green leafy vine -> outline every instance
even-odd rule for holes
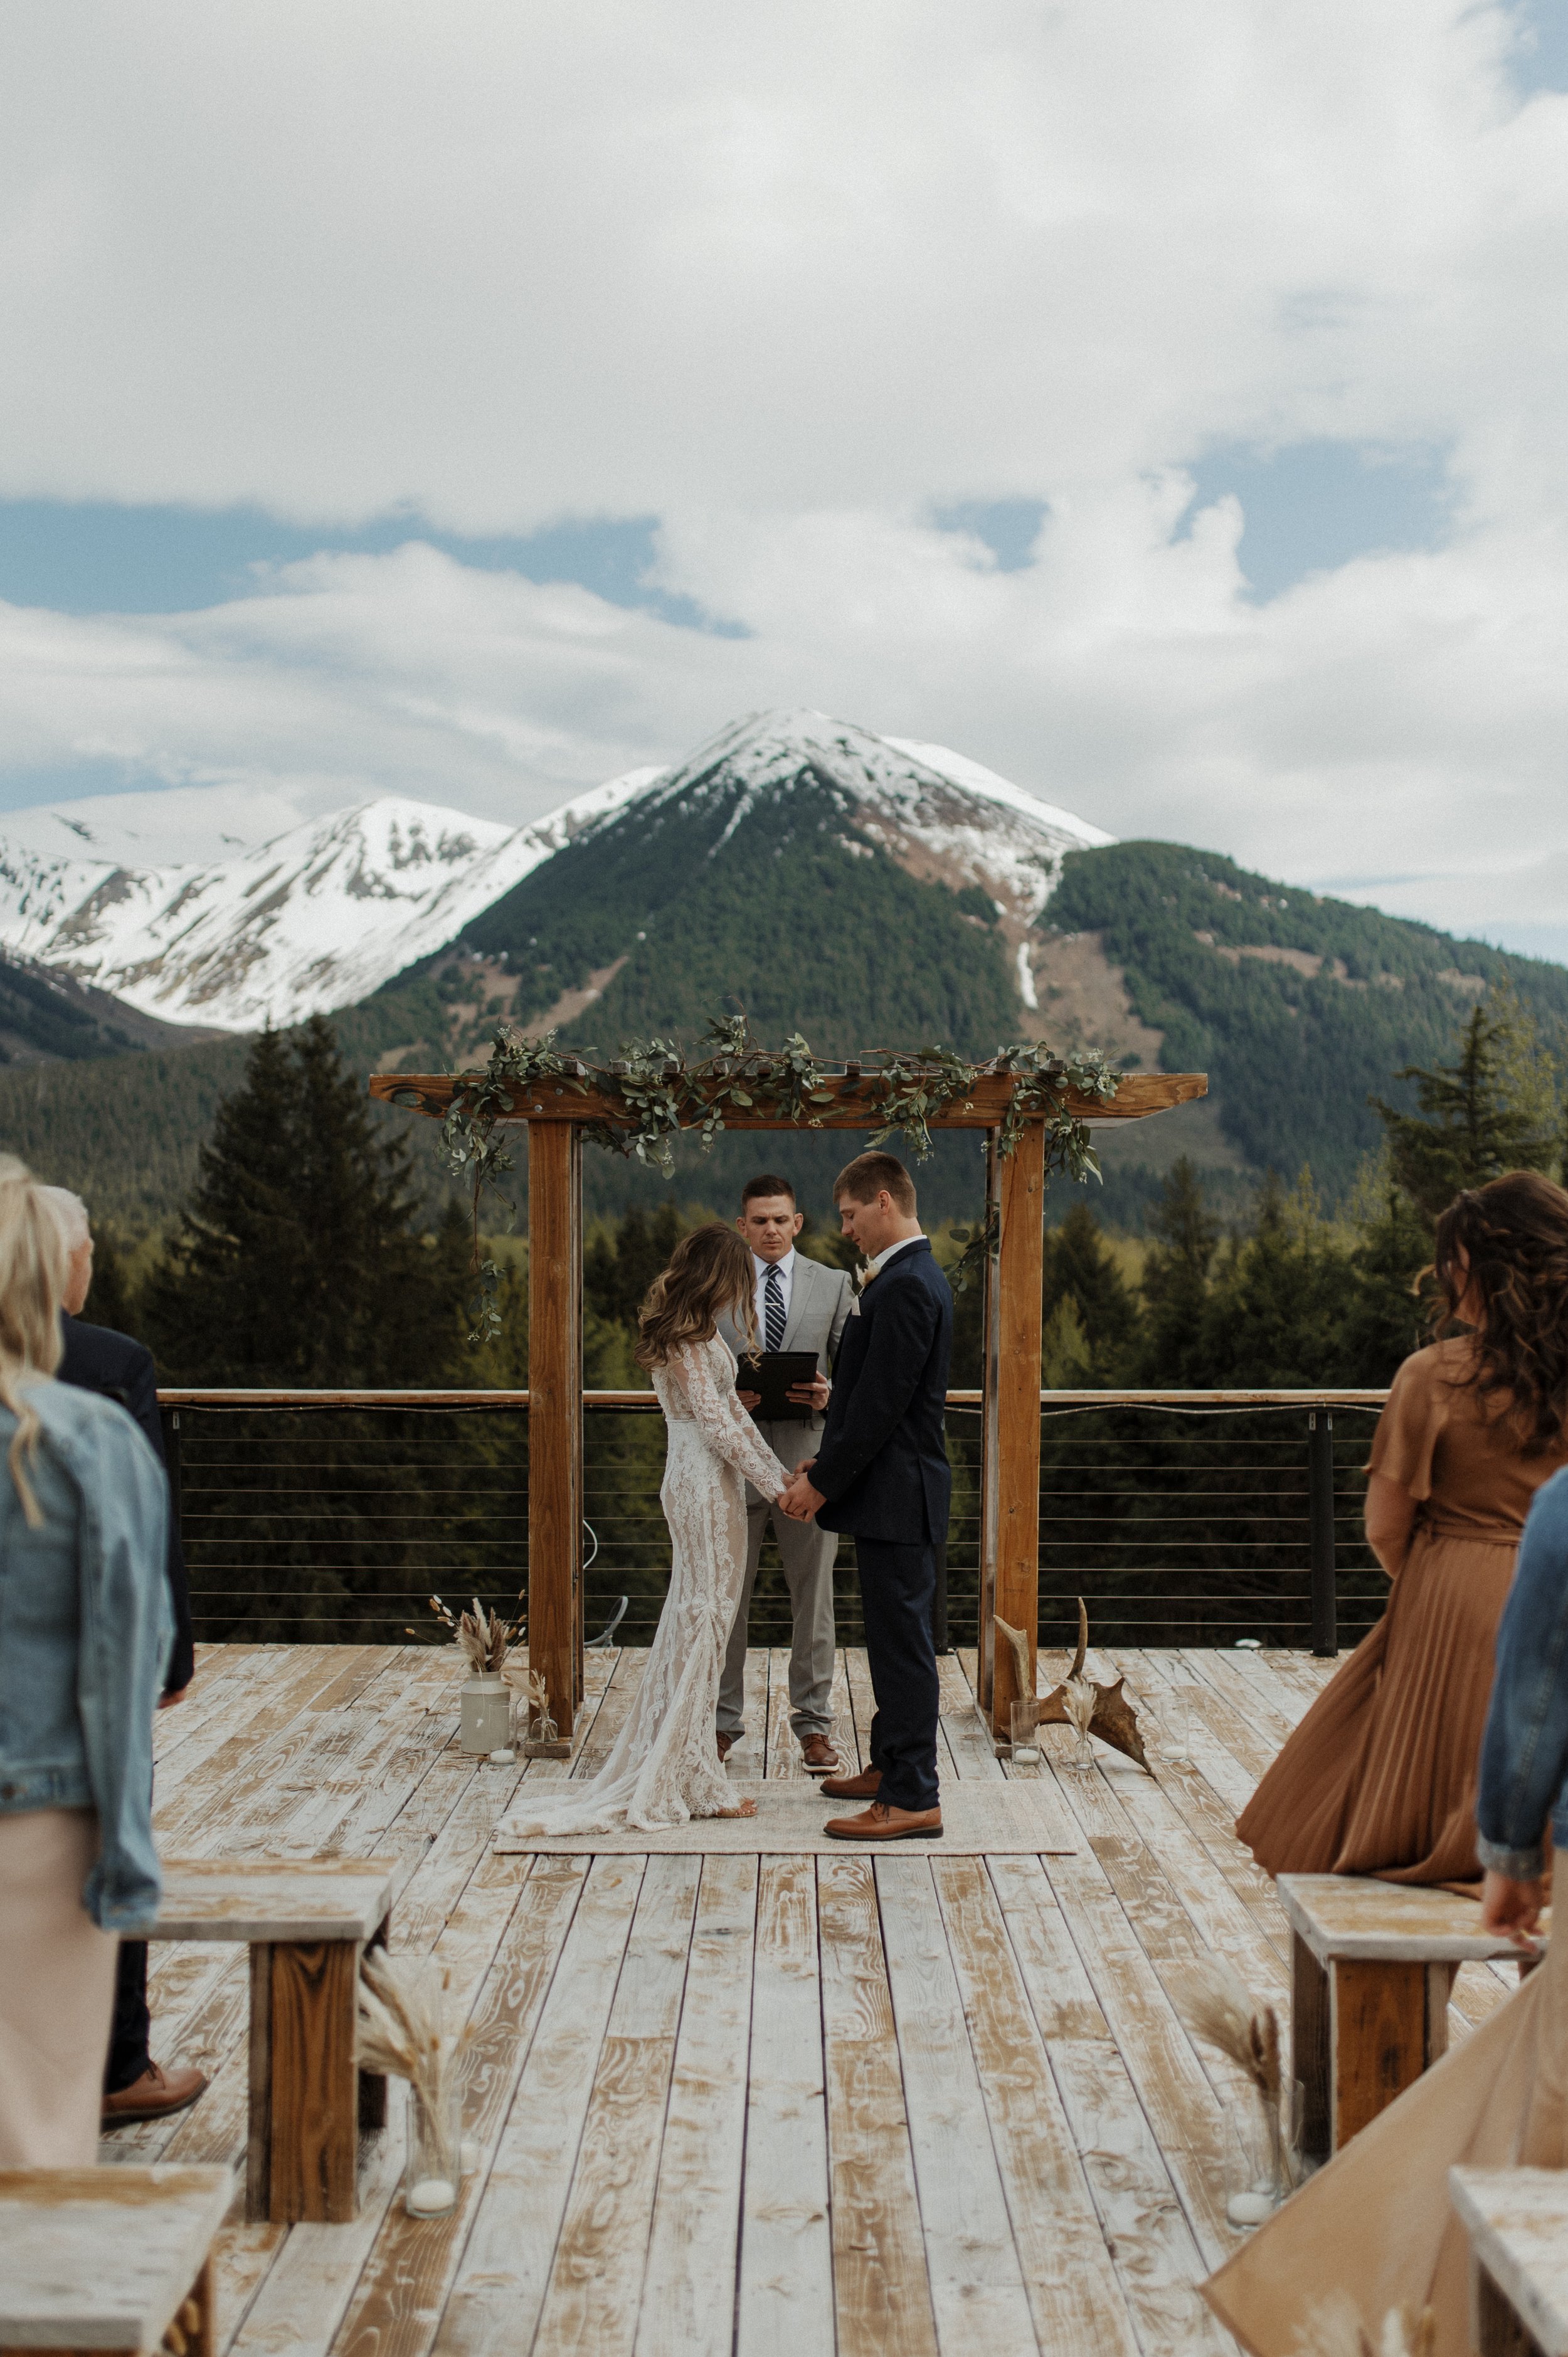
[[[1057,1056],[1045,1042],[1009,1045],[977,1065],[944,1047],[869,1051],[840,1075],[825,1069],[800,1033],[771,1049],[754,1040],[744,1015],[714,1019],[691,1061],[676,1041],[656,1039],[627,1045],[619,1060],[589,1067],[558,1053],[553,1031],[536,1039],[498,1031],[485,1069],[458,1074],[436,1148],[450,1176],[472,1188],[474,1299],[469,1343],[478,1344],[500,1332],[499,1269],[481,1249],[480,1210],[487,1189],[507,1205],[509,1226],[517,1209],[503,1182],[516,1166],[496,1128],[538,1083],[612,1101],[619,1116],[585,1120],[584,1134],[592,1143],[672,1175],[674,1136],[693,1130],[706,1151],[725,1128],[725,1111],[759,1112],[808,1129],[822,1127],[824,1110],[865,1093],[873,1147],[898,1135],[918,1162],[931,1152],[931,1123],[951,1107],[965,1105],[981,1080],[1005,1073],[1016,1082],[997,1135],[1002,1157],[1014,1153],[1028,1121],[1044,1117],[1047,1174],[1060,1170],[1077,1182],[1101,1175],[1086,1123],[1066,1108],[1069,1092],[1103,1101],[1114,1095],[1121,1076],[1099,1055]],[[951,1275],[961,1289],[975,1276],[989,1247],[989,1232],[970,1233],[965,1253]],[[393,1102],[421,1103],[413,1091],[394,1092]]]

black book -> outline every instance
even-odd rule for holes
[[[767,1421],[811,1421],[816,1412],[809,1406],[788,1399],[789,1389],[810,1383],[818,1372],[816,1354],[811,1351],[765,1351],[742,1355],[738,1361],[736,1390],[760,1393],[761,1404],[751,1412],[757,1419]]]

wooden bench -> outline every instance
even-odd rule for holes
[[[316,1862],[164,1861],[164,1899],[150,1937],[159,1941],[244,1942],[250,1945],[250,2098],[245,2214],[250,2221],[343,2222],[357,2215],[358,2130],[385,2121],[385,2082],[357,2072],[356,2017],[360,1960],[366,1944],[385,1940],[392,1894],[392,1876],[384,1864],[337,1859]]]
[[[146,2352],[166,2345],[176,2357],[216,2357],[209,2249],[232,2200],[233,2178],[228,2167],[152,2167],[0,2170],[0,2349],[9,2357],[35,2352]]]
[[[1450,2198],[1471,2239],[1472,2344],[1482,2357],[1568,2357],[1568,2170],[1547,2169],[1474,2169],[1456,2166],[1449,2171]]]
[[[1446,2007],[1460,1962],[1518,1957],[1510,1943],[1482,1932],[1477,1903],[1437,1889],[1394,1885],[1356,1876],[1279,1876],[1276,1888],[1293,1931],[1293,2073],[1304,2088],[1303,2150],[1311,2158],[1324,2158],[1339,2149],[1446,2050]]]

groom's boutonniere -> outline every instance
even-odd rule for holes
[[[877,1275],[876,1269],[867,1263],[864,1263],[852,1273],[852,1282],[857,1297],[862,1295]]]

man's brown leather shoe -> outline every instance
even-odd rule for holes
[[[823,1830],[830,1836],[842,1839],[878,1842],[914,1837],[940,1837],[943,1832],[940,1807],[913,1813],[876,1800],[868,1809],[860,1814],[826,1821]]]
[[[126,2088],[102,2095],[102,2126],[105,2130],[127,2124],[161,2119],[190,2106],[205,2091],[209,2083],[204,2073],[193,2067],[177,2067],[167,2072],[154,2061],[141,2077]]]
[[[828,1776],[841,1765],[839,1756],[830,1738],[820,1732],[813,1732],[801,1739],[803,1763],[808,1774]]]
[[[824,1797],[833,1800],[873,1800],[881,1785],[881,1772],[873,1769],[866,1769],[853,1776],[828,1778],[819,1788]]]
[[[718,1760],[721,1766],[725,1763],[731,1749],[739,1738],[735,1735],[720,1731],[716,1735],[716,1744]]]

